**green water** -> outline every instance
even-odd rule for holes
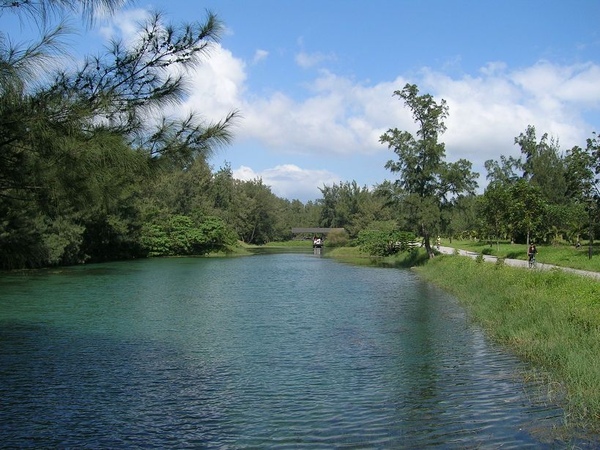
[[[454,299],[418,279],[410,271],[352,266],[310,254],[293,253],[217,259],[159,259],[0,275],[0,442],[7,448],[372,448],[556,448],[550,430],[561,421],[561,410],[532,402],[531,387],[521,384],[521,363],[486,341],[480,330],[471,324]]]

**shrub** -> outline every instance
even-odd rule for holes
[[[348,233],[344,230],[335,230],[330,232],[327,236],[326,241],[326,247],[342,247],[348,245],[349,238]]]
[[[401,251],[407,251],[412,248],[412,244],[415,239],[414,235],[410,232],[394,231],[368,230],[364,230],[358,233],[357,242],[362,252],[372,256],[388,256],[396,254]]]
[[[149,256],[197,255],[224,250],[236,242],[236,235],[225,223],[222,219],[216,217],[208,216],[198,223],[194,222],[189,216],[177,215],[169,218],[164,224],[147,224],[143,227],[141,240]]]

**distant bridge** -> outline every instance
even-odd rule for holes
[[[344,228],[326,228],[314,227],[312,228],[292,228],[292,233],[295,234],[326,234],[337,231],[344,231]]]

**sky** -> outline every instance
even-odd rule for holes
[[[445,99],[449,108],[446,132],[440,138],[446,145],[446,162],[468,159],[479,174],[480,192],[486,185],[484,161],[505,156],[519,156],[520,150],[513,141],[531,125],[535,127],[538,139],[545,133],[558,142],[562,153],[576,145],[583,147],[594,132],[600,132],[600,0],[293,0],[141,0],[109,19],[98,20],[93,28],[84,31],[73,45],[80,52],[94,53],[112,37],[130,38],[133,26],[151,11],[163,11],[165,20],[174,24],[204,20],[209,9],[224,23],[224,33],[202,64],[190,74],[190,93],[184,104],[168,112],[176,116],[193,109],[209,121],[219,121],[231,110],[238,110],[241,116],[232,129],[235,138],[229,146],[218,149],[209,161],[215,171],[229,164],[236,178],[247,180],[259,178],[279,197],[307,201],[322,198],[319,188],[352,181],[368,188],[398,176],[385,169],[386,161],[397,159],[392,150],[378,140],[391,127],[414,133],[417,129],[409,109],[393,93],[409,83],[417,85],[421,94],[431,94],[438,102]]]

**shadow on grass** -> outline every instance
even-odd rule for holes
[[[399,268],[409,268],[426,264],[429,259],[427,253],[421,250],[414,251],[408,252],[393,258],[372,258],[370,263],[378,267]]]
[[[423,250],[416,250],[416,251],[401,253],[395,256],[385,257],[345,255],[336,254],[333,258],[343,263],[373,267],[392,268],[405,269],[417,266],[424,265],[428,260],[427,253]]]

